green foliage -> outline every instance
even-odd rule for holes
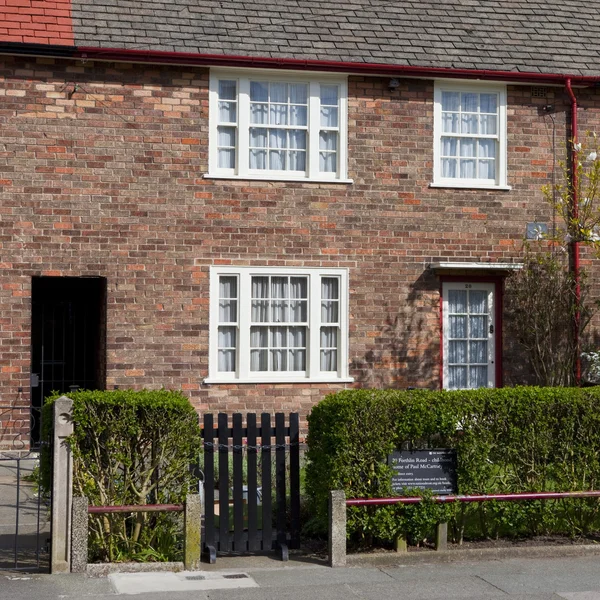
[[[573,333],[576,292],[576,282],[573,274],[569,269],[566,254],[553,252],[534,252],[532,246],[526,245],[522,269],[512,273],[506,280],[505,325],[508,340],[521,348],[524,368],[532,377],[531,382],[544,386],[564,386],[573,385],[574,362],[577,355]],[[579,334],[582,339],[596,308],[589,302],[589,285],[585,273],[581,271],[579,285]]]
[[[197,414],[187,398],[178,392],[142,390],[84,391],[67,394],[73,401],[74,433],[69,440],[74,462],[73,494],[88,497],[90,505],[180,504],[197,483],[190,471],[190,465],[198,461],[201,445]],[[90,560],[176,560],[180,555],[181,515],[170,513],[137,513],[132,515],[91,515],[89,537]],[[52,403],[60,395],[56,394],[47,399],[44,409],[44,425],[52,422]],[[49,461],[42,461],[43,481],[49,481]]]
[[[390,483],[391,471],[385,460],[393,449],[453,448],[457,450],[459,494],[473,494],[546,491],[572,491],[597,489],[600,482],[600,388],[553,388],[517,387],[513,388],[451,391],[348,390],[327,396],[309,414],[308,455],[306,486],[315,523],[326,528],[328,493],[334,489],[343,489],[349,499],[393,496]],[[355,544],[369,544],[373,539],[390,543],[401,531],[414,544],[430,536],[437,522],[449,520],[455,538],[508,535],[513,536],[553,533],[580,534],[600,525],[597,501],[563,500],[508,503],[494,502],[469,505],[437,505],[430,501],[415,505],[382,507],[353,507],[348,510],[348,536]]]
[[[554,236],[559,243],[581,242],[591,247],[597,256],[600,252],[600,140],[595,132],[585,132],[582,142],[575,143],[571,140],[567,146],[571,158],[559,161],[560,180],[553,185],[547,185],[542,188],[545,198],[559,217],[563,226]]]

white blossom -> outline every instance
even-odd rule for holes
[[[542,240],[544,237],[544,231],[543,227],[539,226],[535,226],[533,230],[534,239],[537,241]]]
[[[587,379],[591,382],[596,383],[600,382],[600,351],[583,352],[581,356],[587,363]]]
[[[582,147],[582,144],[580,143],[574,143],[573,145],[573,149],[577,152],[581,151]]]
[[[595,161],[597,158],[597,154],[595,151],[591,151],[587,158],[590,161]]]

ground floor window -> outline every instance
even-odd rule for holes
[[[448,389],[471,389],[485,387],[494,387],[500,383],[496,381],[496,338],[497,334],[496,311],[496,283],[449,281],[442,284],[442,370],[443,388]]]
[[[326,269],[247,267],[212,267],[211,272],[210,305],[210,337],[209,380],[236,381],[290,381],[299,379],[322,380],[339,380],[347,377],[348,299],[347,271],[343,269]]]

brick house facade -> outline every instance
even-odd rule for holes
[[[598,74],[571,63],[529,80],[515,68],[514,81],[492,73],[486,81],[469,81],[453,72],[395,72],[386,58],[380,69],[326,68],[348,105],[334,104],[341,120],[325,131],[337,136],[337,176],[309,177],[220,175],[218,153],[229,147],[218,136],[220,102],[237,102],[238,116],[243,110],[241,94],[232,98],[212,85],[255,78],[288,83],[287,111],[304,109],[304,100],[293,101],[292,86],[322,80],[317,56],[308,73],[288,65],[290,71],[223,70],[223,64],[186,64],[178,60],[110,58],[79,50],[68,55],[29,46],[33,39],[14,39],[14,31],[1,55],[0,116],[0,304],[2,447],[28,446],[30,405],[58,386],[182,389],[199,411],[300,411],[303,416],[327,393],[349,386],[448,388],[447,336],[444,294],[461,287],[486,299],[486,337],[484,385],[504,385],[526,381],[509,340],[502,335],[503,278],[521,261],[527,223],[552,223],[553,215],[540,190],[548,182],[570,136],[570,99],[560,78],[574,73],[581,131],[600,125],[600,92],[589,84]],[[480,128],[486,113],[496,119],[500,141],[474,138],[476,144],[505,144],[505,158],[495,145],[494,161],[479,149],[477,169],[490,169],[492,183],[439,182],[444,156],[435,153],[440,136],[435,96],[447,90],[477,98]],[[287,131],[286,160],[326,161],[323,147],[296,147]],[[82,47],[84,6],[76,6],[75,43]],[[497,89],[501,107],[482,108]],[[118,47],[113,41],[90,41],[87,46]],[[62,45],[76,50],[67,30]],[[274,110],[273,87],[264,110]],[[309,145],[320,136],[308,126]],[[467,111],[463,105],[454,111],[460,120]],[[238,147],[233,163],[244,160]],[[328,108],[321,90],[321,111]],[[264,308],[270,319],[256,317]]]

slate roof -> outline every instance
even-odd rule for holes
[[[478,0],[432,0],[414,1],[380,0],[273,0],[269,2],[248,0],[72,0],[72,15],[76,45],[145,50],[157,50],[262,57],[309,59],[419,66],[465,68],[600,76],[600,0],[577,1],[571,0],[528,1]]]

